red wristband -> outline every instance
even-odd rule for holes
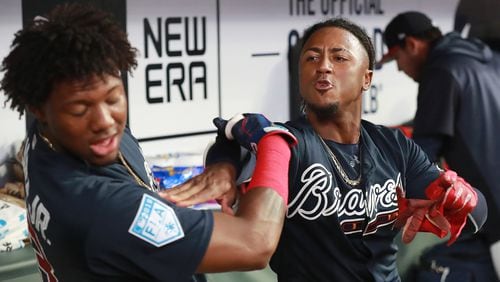
[[[263,187],[273,189],[283,198],[285,205],[288,203],[288,177],[289,163],[291,155],[291,151],[289,145],[281,135],[272,134],[268,134],[261,139],[258,144],[257,161],[255,169],[251,180],[248,186],[245,190],[247,192],[254,188]]]

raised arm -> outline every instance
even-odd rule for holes
[[[208,200],[217,199],[221,205],[224,212],[231,213],[231,206],[234,202],[236,195],[236,184],[240,184],[246,180],[251,179],[255,165],[255,151],[258,141],[266,134],[282,136],[289,144],[293,145],[297,142],[294,136],[286,129],[269,121],[266,117],[261,114],[239,114],[227,121],[220,118],[214,119],[214,123],[218,129],[218,135],[215,143],[210,146],[207,152],[205,160],[205,170],[203,174],[199,175],[183,184],[171,189],[160,192],[160,196],[180,206],[188,206],[204,202]],[[236,169],[236,178],[228,171],[233,169]]]
[[[233,270],[247,270],[264,268],[267,264],[277,245],[282,228],[288,195],[288,164],[290,157],[289,145],[279,136],[265,136],[259,143],[259,150],[257,154],[257,162],[254,175],[244,194],[241,198],[240,204],[235,216],[231,216],[223,213],[214,213],[214,230],[206,253],[198,269],[199,272],[213,272]]]
[[[206,252],[197,270],[199,272],[217,272],[235,270],[248,270],[264,268],[268,263],[277,246],[283,224],[288,196],[288,170],[291,153],[290,147],[297,143],[296,139],[286,129],[276,126],[261,114],[249,114],[236,117],[228,121],[220,119],[213,120],[219,130],[219,137],[233,139],[246,148],[256,154],[256,163],[250,183],[243,191],[238,209],[234,216],[224,213],[214,212],[214,229]],[[191,183],[192,187],[185,189],[180,187],[173,195],[167,195],[172,199],[188,198],[179,202],[183,204],[201,199],[200,195],[210,195],[218,197],[212,193],[234,187],[237,171],[237,166],[225,163],[212,166],[205,174],[219,175],[213,179],[225,179],[232,184],[226,185],[210,183],[208,175],[192,182],[201,181],[202,183]],[[201,191],[193,186],[203,187]],[[216,168],[221,168],[218,174]]]

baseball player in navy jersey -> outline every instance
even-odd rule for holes
[[[266,266],[277,244],[282,227],[288,191],[288,164],[290,157],[290,146],[297,141],[282,129],[269,133],[261,132],[258,144],[263,156],[258,155],[254,178],[250,183],[250,191],[241,199],[239,212],[232,216],[218,212],[193,210],[176,206],[159,196],[137,142],[126,125],[127,115],[127,102],[120,72],[130,72],[135,65],[135,49],[130,46],[125,34],[108,15],[90,6],[78,4],[65,4],[54,8],[46,17],[39,17],[16,34],[11,51],[3,61],[1,88],[10,103],[11,108],[22,113],[27,109],[33,113],[35,120],[28,133],[24,147],[24,166],[27,210],[30,236],[43,281],[205,281],[204,276],[195,273],[258,269]],[[206,172],[186,184],[189,188],[201,185],[234,186],[235,170],[223,164],[217,164],[206,168]],[[274,172],[262,168],[267,166],[282,167]]]
[[[488,219],[480,233],[454,245],[452,249],[454,254],[461,253],[464,267],[474,259],[479,259],[478,249],[484,249],[481,256],[483,265],[491,264],[490,247],[498,277],[488,278],[497,282],[500,272],[500,229],[496,227],[500,217],[500,195],[498,191],[497,176],[500,169],[500,147],[495,138],[500,128],[498,122],[500,118],[500,54],[492,50],[484,43],[476,39],[465,39],[455,32],[442,34],[439,28],[433,25],[431,19],[421,12],[409,11],[398,14],[388,23],[384,33],[384,40],[389,50],[380,63],[394,59],[399,69],[418,83],[417,109],[413,122],[413,139],[428,155],[431,161],[438,162],[442,157],[449,167],[461,175],[484,194],[488,202]],[[461,267],[457,265],[457,271],[462,271]],[[485,270],[477,270],[479,274]]]
[[[393,242],[401,227],[404,242],[409,243],[418,232],[431,232],[441,237],[450,236],[448,243],[453,243],[462,232],[476,232],[485,221],[487,209],[483,195],[452,171],[441,171],[412,140],[406,138],[400,131],[376,125],[361,119],[361,97],[371,84],[374,61],[374,50],[370,39],[362,28],[349,21],[339,18],[317,23],[305,31],[299,62],[300,90],[306,111],[303,117],[283,124],[298,140],[298,145],[293,147],[289,168],[289,194],[286,218],[278,247],[271,261],[271,267],[277,274],[279,281],[400,281],[396,265],[397,245]],[[220,129],[218,140],[210,149],[207,160],[212,163],[227,161],[237,165],[239,155],[230,157],[222,143],[227,142],[221,137],[234,138],[247,149],[260,152],[260,147],[253,146],[260,138],[251,134],[259,125],[265,130],[271,123],[261,114],[244,114],[226,121],[218,118],[214,120]],[[202,199],[213,193],[220,195],[228,192],[214,189],[188,191],[182,188],[171,190],[168,196],[179,203],[192,203],[194,198]]]

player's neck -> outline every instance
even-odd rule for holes
[[[321,120],[317,119],[315,115],[306,115],[309,121],[314,129],[323,139],[335,141],[335,142],[345,144],[356,144],[359,142],[360,134],[360,119],[352,119],[333,118],[325,120]]]

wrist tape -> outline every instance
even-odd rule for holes
[[[275,190],[283,199],[286,206],[288,199],[288,177],[289,163],[291,155],[291,151],[289,145],[281,135],[271,134],[265,136],[259,141],[257,155],[257,163],[251,180],[244,192],[247,192],[254,188],[261,187],[269,188]]]

